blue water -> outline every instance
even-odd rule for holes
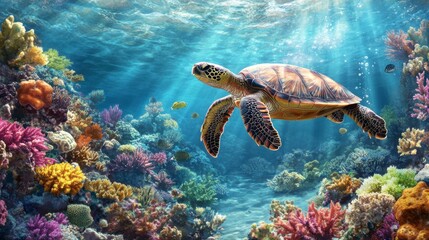
[[[248,66],[261,63],[286,63],[312,69],[328,76],[344,86],[362,99],[362,104],[379,113],[385,105],[402,106],[407,100],[400,95],[402,62],[389,59],[386,54],[386,36],[389,31],[407,30],[411,26],[418,28],[421,21],[429,16],[429,4],[425,1],[367,0],[231,0],[227,1],[167,0],[81,0],[4,1],[0,2],[0,20],[14,14],[15,20],[24,23],[27,29],[34,28],[44,50],[54,48],[73,62],[72,69],[86,77],[78,90],[84,94],[100,89],[105,91],[106,101],[98,106],[99,110],[118,103],[124,114],[131,114],[137,118],[145,112],[144,107],[152,96],[163,103],[165,110],[178,122],[186,143],[205,151],[203,144],[199,140],[203,117],[212,102],[228,93],[201,83],[191,74],[192,64],[203,61],[217,63],[236,73]],[[236,110],[225,128],[219,156],[215,164],[224,165],[227,173],[235,170],[247,159],[260,156],[277,165],[282,155],[296,148],[323,151],[328,141],[334,141],[346,146],[352,146],[363,140],[366,147],[374,148],[378,146],[395,149],[386,142],[367,138],[349,117],[339,126],[324,118],[302,121],[272,121],[282,137],[283,146],[279,151],[273,152],[257,146],[246,132],[238,110]],[[187,107],[179,110],[169,110],[174,101],[187,101]],[[384,73],[384,67],[392,62],[398,69],[393,73]],[[347,127],[349,134],[343,135],[337,133],[340,127]],[[196,119],[190,118],[194,111],[201,116]]]

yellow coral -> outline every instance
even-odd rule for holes
[[[422,130],[413,128],[412,129],[408,128],[407,129],[406,131],[402,133],[402,138],[399,139],[399,143],[397,147],[398,152],[400,156],[409,155],[416,155],[417,153],[417,148],[421,148],[421,142],[423,137],[426,131]]]
[[[95,164],[98,160],[99,158],[99,154],[87,146],[84,146],[80,148],[76,148],[70,152],[66,154],[67,160],[68,158],[71,162],[75,162],[79,164],[82,168],[91,166]]]
[[[36,168],[36,177],[40,184],[44,186],[44,190],[51,193],[56,196],[60,195],[61,193],[75,195],[78,193],[83,186],[83,182],[85,179],[85,177],[81,170],[79,166],[76,166],[66,162]]]
[[[177,129],[179,127],[177,122],[175,120],[171,119],[165,119],[163,123],[164,127],[168,128]]]
[[[25,52],[21,59],[20,58],[10,62],[11,65],[16,66],[21,66],[26,64],[33,65],[45,65],[48,63],[48,59],[46,55],[44,53],[43,55],[43,50],[41,47],[33,46],[34,47],[29,47]]]
[[[97,197],[100,198],[104,198],[111,199],[119,201],[121,201],[126,198],[131,196],[133,194],[133,190],[132,187],[119,183],[115,182],[111,182],[107,179],[97,179],[99,180],[89,181],[85,182],[85,190],[92,191],[90,192],[95,192]]]
[[[136,151],[137,147],[131,144],[123,144],[125,145],[120,145],[118,149],[119,152],[124,153],[124,152],[127,153],[132,153]]]

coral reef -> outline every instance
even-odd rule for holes
[[[69,163],[59,163],[55,164],[36,168],[36,176],[39,183],[43,186],[45,191],[57,196],[61,194],[65,194],[76,195],[80,190],[83,186],[83,182],[85,177],[81,170],[79,166],[75,166]]]
[[[180,190],[182,191],[184,200],[186,200],[192,207],[199,206],[205,206],[209,205],[215,201],[216,201],[216,194],[215,187],[219,181],[210,176],[206,176],[199,181],[194,180],[190,180],[185,182],[180,186]]]
[[[64,70],[73,64],[72,63],[72,62],[64,56],[59,56],[59,54],[57,50],[53,49],[48,49],[45,53],[47,57],[49,62],[48,62],[47,66],[54,69],[59,70]]]
[[[95,192],[98,199],[99,198],[112,199],[114,200],[121,201],[125,199],[126,198],[131,196],[133,192],[131,187],[128,186],[120,183],[114,182],[113,183],[106,179],[97,179],[99,180],[90,181],[86,181],[84,185],[85,190],[93,192]]]
[[[18,87],[17,93],[18,99],[20,104],[24,106],[29,105],[35,109],[35,110],[39,110],[45,107],[49,107],[52,103],[52,99],[53,89],[49,84],[42,80],[29,80],[27,81],[21,81],[19,89]]]
[[[429,224],[427,220],[429,217],[429,189],[425,182],[419,182],[414,188],[405,189],[402,195],[394,205],[393,210],[395,217],[398,221],[400,226],[397,232],[396,239],[400,240],[417,239],[421,240],[428,239],[429,235]]]
[[[77,163],[82,169],[88,167],[93,166],[99,159],[99,153],[86,146],[80,148],[76,148],[66,154],[66,158],[71,162],[73,163]]]
[[[278,234],[285,239],[331,239],[335,237],[340,237],[344,229],[346,229],[346,224],[343,223],[344,219],[345,211],[341,209],[341,205],[338,203],[335,204],[331,202],[329,209],[316,209],[314,203],[309,204],[307,215],[304,215],[301,210],[294,211],[287,215],[287,219],[279,218],[275,220],[274,226]]]
[[[41,240],[45,239],[56,240],[62,240],[63,236],[60,225],[67,224],[68,222],[67,217],[63,214],[57,214],[55,219],[49,221],[44,217],[38,214],[27,222],[27,227],[29,234],[26,240]]]
[[[114,105],[113,107],[111,106],[110,105],[109,109],[104,109],[101,113],[101,117],[104,123],[109,126],[114,128],[119,120],[121,119],[122,115],[122,111],[123,110],[119,109],[119,105]]]
[[[278,192],[292,192],[298,190],[301,186],[302,188],[302,182],[306,179],[302,175],[296,172],[289,172],[285,169],[284,171],[276,175],[275,175],[273,179],[267,181],[267,185],[275,191]]]
[[[399,139],[399,143],[397,147],[398,151],[398,152],[401,156],[408,155],[416,155],[417,153],[417,149],[422,147],[421,146],[421,141],[423,137],[425,132],[424,130],[412,128],[413,129],[407,128],[407,130],[406,131],[402,133],[402,138]]]
[[[368,238],[369,233],[375,230],[369,228],[375,228],[381,224],[385,216],[391,213],[395,201],[394,197],[388,194],[378,193],[370,193],[361,195],[356,199],[351,202],[348,207],[345,217],[346,223],[348,224],[349,228],[353,229],[355,236],[362,238]]]
[[[76,147],[76,143],[72,135],[69,133],[65,131],[59,131],[57,132],[48,132],[47,137],[48,135],[48,139],[52,141],[57,146],[58,150],[62,153],[66,153],[71,151],[75,149]]]

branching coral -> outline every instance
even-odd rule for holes
[[[353,228],[354,234],[364,239],[368,238],[367,234],[375,230],[374,228],[380,224],[381,224],[384,218],[387,214],[391,213],[395,201],[394,197],[388,194],[376,193],[368,193],[360,196],[349,204],[345,219],[350,228]]]
[[[413,109],[414,113],[410,114],[412,115],[410,116],[418,119],[424,121],[429,117],[429,79],[426,79],[426,83],[425,80],[425,76],[424,72],[420,72],[416,78],[417,87],[415,90],[416,94],[412,97],[415,102],[415,106]]]
[[[151,174],[154,167],[151,160],[151,154],[147,153],[143,150],[139,148],[135,152],[131,153],[123,153],[118,155],[113,161],[109,162],[108,168],[112,172],[127,171],[136,171],[147,174]]]
[[[346,228],[346,224],[343,223],[344,219],[345,211],[341,209],[341,205],[338,203],[335,204],[331,202],[329,209],[316,209],[313,201],[309,206],[308,209],[307,215],[304,215],[301,210],[298,210],[289,214],[286,220],[281,218],[277,218],[274,224],[276,230],[279,235],[285,239],[327,239],[331,239],[335,237],[340,237],[342,232]]]
[[[26,32],[25,28],[21,22],[14,22],[15,18],[11,15],[2,23],[2,28],[0,34],[0,62],[8,64],[11,66],[19,66],[24,64],[39,65],[45,65],[47,62],[47,58],[40,47],[36,47],[34,43],[36,36],[33,29]]]
[[[109,109],[104,109],[100,114],[103,121],[106,125],[113,127],[115,127],[118,121],[121,119],[122,115],[122,111],[119,107],[119,105],[114,105],[113,107],[111,106],[110,105]]]
[[[392,166],[387,169],[387,173],[383,175],[376,174],[371,177],[365,179],[360,188],[356,192],[359,196],[364,194],[376,192],[389,194],[393,196],[397,199],[401,196],[403,189],[414,186],[416,182],[414,178],[416,174],[414,170],[410,169],[398,169]]]
[[[35,109],[38,110],[45,107],[49,107],[52,102],[52,98],[53,88],[49,84],[42,80],[30,80],[26,81],[22,81],[18,90],[17,91],[19,103],[24,106],[29,105]]]
[[[59,56],[59,54],[57,50],[53,49],[47,49],[49,50],[44,53],[47,55],[49,61],[47,65],[49,67],[58,70],[63,70],[67,68],[72,65],[72,62],[70,60],[63,56]]]
[[[157,174],[152,175],[153,178],[155,182],[155,187],[160,190],[165,190],[163,191],[169,190],[174,183],[174,182],[170,179],[165,171],[161,171]]]
[[[396,219],[399,221],[400,227],[397,232],[396,239],[401,240],[415,239],[419,240],[428,239],[429,237],[429,221],[428,223],[429,215],[429,187],[423,182],[419,182],[414,188],[405,189],[402,195],[395,204],[393,209]]]
[[[200,181],[191,180],[187,181],[180,186],[180,190],[181,190],[184,196],[185,200],[187,200],[193,207],[198,206],[206,206],[212,204],[216,199],[216,194],[215,187],[218,182],[219,181],[210,176],[206,176]]]
[[[131,187],[120,183],[114,182],[113,183],[106,179],[97,179],[99,180],[89,181],[85,182],[84,186],[86,191],[87,190],[93,192],[95,192],[97,197],[100,198],[112,199],[114,200],[121,201],[126,198],[131,196],[133,193],[133,191]]]
[[[421,146],[421,142],[423,137],[426,131],[422,130],[413,128],[412,129],[408,128],[407,129],[406,131],[402,133],[402,138],[399,139],[399,143],[397,147],[398,152],[401,156],[408,155],[416,155],[417,153],[417,149],[422,147]]]
[[[63,193],[64,194],[76,195],[80,190],[83,186],[83,182],[85,179],[85,177],[81,170],[79,166],[75,166],[69,163],[59,163],[43,167],[36,168],[36,177],[39,182],[44,188],[45,192],[51,192],[52,194],[57,196]]]
[[[30,219],[27,223],[27,228],[29,232],[29,237],[28,235],[27,240],[42,240],[46,239],[55,240],[62,240],[63,238],[59,222],[55,220],[48,221],[45,217],[38,215],[36,215],[36,216]]]
[[[286,170],[285,170],[279,174],[275,175],[273,179],[267,181],[267,185],[275,191],[278,192],[291,192],[296,190],[302,187],[302,182],[306,179],[302,175],[296,172],[291,172],[291,173]]]
[[[18,157],[23,155],[27,158],[29,158],[33,166],[41,166],[53,163],[53,160],[45,157],[45,153],[49,148],[45,144],[46,139],[44,135],[39,128],[28,127],[26,128],[22,127],[18,122],[12,123],[5,120],[0,119],[0,140],[4,142],[6,146],[6,150],[10,153],[12,153],[14,157],[18,158]]]
[[[66,158],[71,162],[75,162],[79,164],[79,166],[83,168],[92,166],[97,162],[99,158],[99,154],[87,146],[83,146],[85,147],[78,148],[78,147],[71,151],[66,154]]]
[[[385,42],[388,47],[387,50],[387,55],[392,59],[402,60],[407,60],[409,55],[411,54],[413,49],[413,45],[412,41],[408,40],[407,41],[408,35],[402,31],[398,33],[391,31],[392,32],[388,32],[386,41]]]

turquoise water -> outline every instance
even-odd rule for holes
[[[269,204],[272,199],[294,199],[301,208],[306,209],[309,196],[316,194],[321,179],[305,191],[285,194],[274,193],[265,185],[266,179],[272,179],[286,155],[296,149],[313,152],[305,161],[318,160],[325,163],[340,155],[348,155],[356,148],[375,149],[379,146],[389,151],[390,163],[399,167],[411,167],[397,153],[398,139],[408,126],[425,128],[426,122],[408,117],[412,111],[413,99],[402,93],[408,90],[400,80],[407,77],[401,72],[404,61],[388,58],[386,42],[388,31],[406,31],[411,27],[418,28],[422,20],[429,18],[428,1],[358,0],[269,0],[259,1],[247,0],[213,1],[171,0],[80,0],[74,1],[60,0],[18,1],[0,1],[0,21],[11,15],[28,29],[34,29],[40,46],[46,51],[52,47],[73,62],[72,69],[86,77],[84,82],[72,83],[82,99],[93,90],[104,90],[106,100],[93,108],[100,111],[116,104],[123,110],[123,116],[130,113],[136,120],[146,112],[145,107],[152,97],[163,104],[164,112],[178,123],[182,139],[171,148],[165,151],[170,159],[179,150],[185,149],[190,152],[193,163],[182,164],[203,176],[205,165],[198,170],[199,159],[213,168],[215,175],[234,192],[211,206],[218,212],[227,216],[227,221],[223,225],[223,239],[245,239],[252,222],[269,221]],[[246,132],[238,108],[233,114],[226,126],[220,146],[220,153],[217,160],[208,155],[200,138],[200,128],[207,110],[213,101],[227,95],[225,91],[211,87],[197,80],[191,73],[194,64],[203,61],[219,64],[238,74],[242,68],[261,63],[282,63],[296,65],[323,73],[344,86],[362,99],[361,103],[380,115],[385,106],[393,106],[399,113],[393,117],[406,117],[400,126],[389,126],[388,140],[369,139],[351,119],[346,117],[344,123],[338,125],[324,118],[301,121],[272,120],[284,144],[278,151],[271,151],[256,145]],[[241,165],[256,157],[264,158],[272,167],[274,171],[258,178],[244,174]],[[171,110],[171,105],[177,101],[184,101],[188,104],[184,109]],[[385,73],[386,64],[394,64],[397,69],[392,73]],[[244,186],[233,189],[242,177]],[[411,85],[408,96],[414,94],[415,85]],[[339,128],[347,128],[347,134],[339,134]],[[159,152],[157,148],[150,145],[150,151]],[[192,113],[199,113],[199,118],[191,118]],[[408,76],[408,82],[414,83],[414,77]],[[255,191],[244,191],[255,185]],[[385,173],[387,165],[378,173]],[[421,160],[426,155],[422,152],[419,156]],[[94,122],[101,122],[100,118],[95,117]]]

